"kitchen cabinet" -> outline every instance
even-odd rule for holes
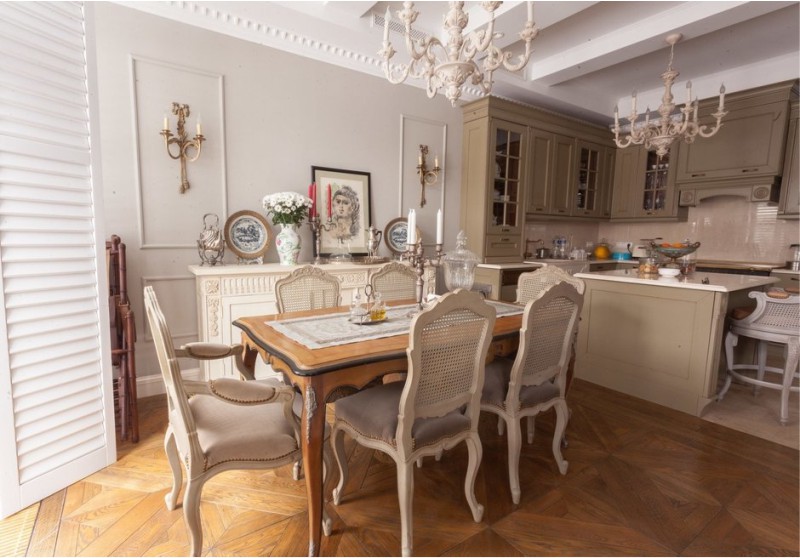
[[[659,159],[654,151],[649,151],[640,144],[617,150],[615,166],[611,212],[611,220],[635,220],[639,221],[662,220],[680,220],[686,218],[687,210],[678,206],[674,168],[670,164],[682,147],[674,143],[667,155]]]
[[[468,246],[483,262],[509,262],[522,261],[524,225],[524,190],[526,166],[528,131],[526,126],[495,118],[483,118],[465,123],[463,148],[461,225],[467,236]]]
[[[522,273],[534,271],[539,268],[542,264],[522,264],[492,264],[478,265],[475,270],[475,282],[486,284],[491,286],[491,292],[488,296],[489,299],[511,302],[516,301],[516,294],[518,278]]]
[[[711,138],[698,138],[694,143],[682,145],[677,158],[676,177],[678,183],[708,183],[726,187],[725,181],[744,179],[762,179],[780,175],[783,170],[784,147],[789,117],[789,99],[793,81],[730,95],[726,99],[726,109],[728,113],[722,120],[722,128]],[[710,115],[718,109],[718,98],[701,101],[699,111],[700,123],[712,127],[714,120]]]
[[[798,124],[798,104],[795,100],[791,105],[789,129],[787,137],[785,158],[782,177],[778,216],[785,218],[800,218],[800,142]]]
[[[571,195],[575,163],[575,138],[533,128],[531,132],[530,149],[531,176],[528,195],[527,212],[533,214],[567,216],[571,215]]]
[[[578,140],[576,146],[576,166],[575,177],[572,182],[573,188],[571,194],[572,211],[570,215],[584,217],[603,217],[608,175],[605,170],[606,158],[606,150],[604,146],[584,141]]]

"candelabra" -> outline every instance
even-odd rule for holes
[[[335,223],[330,219],[325,223],[321,222],[319,215],[315,215],[309,218],[308,222],[314,237],[316,256],[314,262],[317,266],[323,263],[321,255],[321,230],[329,231],[335,227]]]
[[[401,254],[401,258],[407,260],[414,269],[417,276],[416,287],[417,308],[412,314],[423,310],[423,298],[425,266],[430,265],[435,267],[439,266],[444,255],[442,251],[443,245],[439,243],[435,244],[436,255],[435,259],[427,258],[424,257],[424,249],[420,239],[415,244],[406,244],[406,250]]]
[[[190,114],[190,105],[173,102],[172,107],[172,113],[178,117],[177,128],[177,137],[172,137],[174,136],[168,127],[169,121],[165,114],[164,119],[163,128],[160,133],[164,138],[166,150],[171,159],[180,160],[181,178],[180,194],[182,194],[191,187],[187,178],[186,165],[187,160],[193,162],[199,158],[202,147],[202,142],[206,139],[202,134],[200,119],[198,119],[196,127],[196,136],[192,139],[188,139],[187,135],[184,128],[185,124],[185,120]],[[173,144],[178,146],[178,153],[174,155],[170,149]],[[194,148],[195,152],[194,156],[189,156],[188,152],[190,148]]]
[[[417,173],[420,179],[421,189],[421,196],[420,207],[424,207],[426,203],[425,192],[426,185],[431,185],[436,182],[440,169],[437,155],[434,159],[434,166],[432,169],[428,169],[426,165],[426,158],[428,154],[428,145],[420,145],[420,153],[418,158]]]

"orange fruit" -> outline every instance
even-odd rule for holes
[[[683,248],[684,246],[684,244],[682,243],[674,243],[673,242],[672,247],[677,248]]]
[[[660,247],[669,248],[673,246],[669,243],[661,243]]]

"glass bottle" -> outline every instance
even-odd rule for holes
[[[374,300],[372,305],[370,309],[370,321],[383,321],[386,317],[386,307],[384,302],[380,293],[376,292],[374,295]]]
[[[361,322],[367,314],[367,310],[365,306],[361,295],[359,289],[354,289],[351,301],[350,310],[350,315],[351,321]]]

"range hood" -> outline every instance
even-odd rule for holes
[[[694,207],[704,200],[721,196],[736,196],[745,198],[748,202],[768,202],[777,203],[780,195],[780,177],[766,177],[762,179],[755,179],[751,178],[732,181],[706,182],[697,184],[686,184],[678,185],[679,191],[679,207]]]

